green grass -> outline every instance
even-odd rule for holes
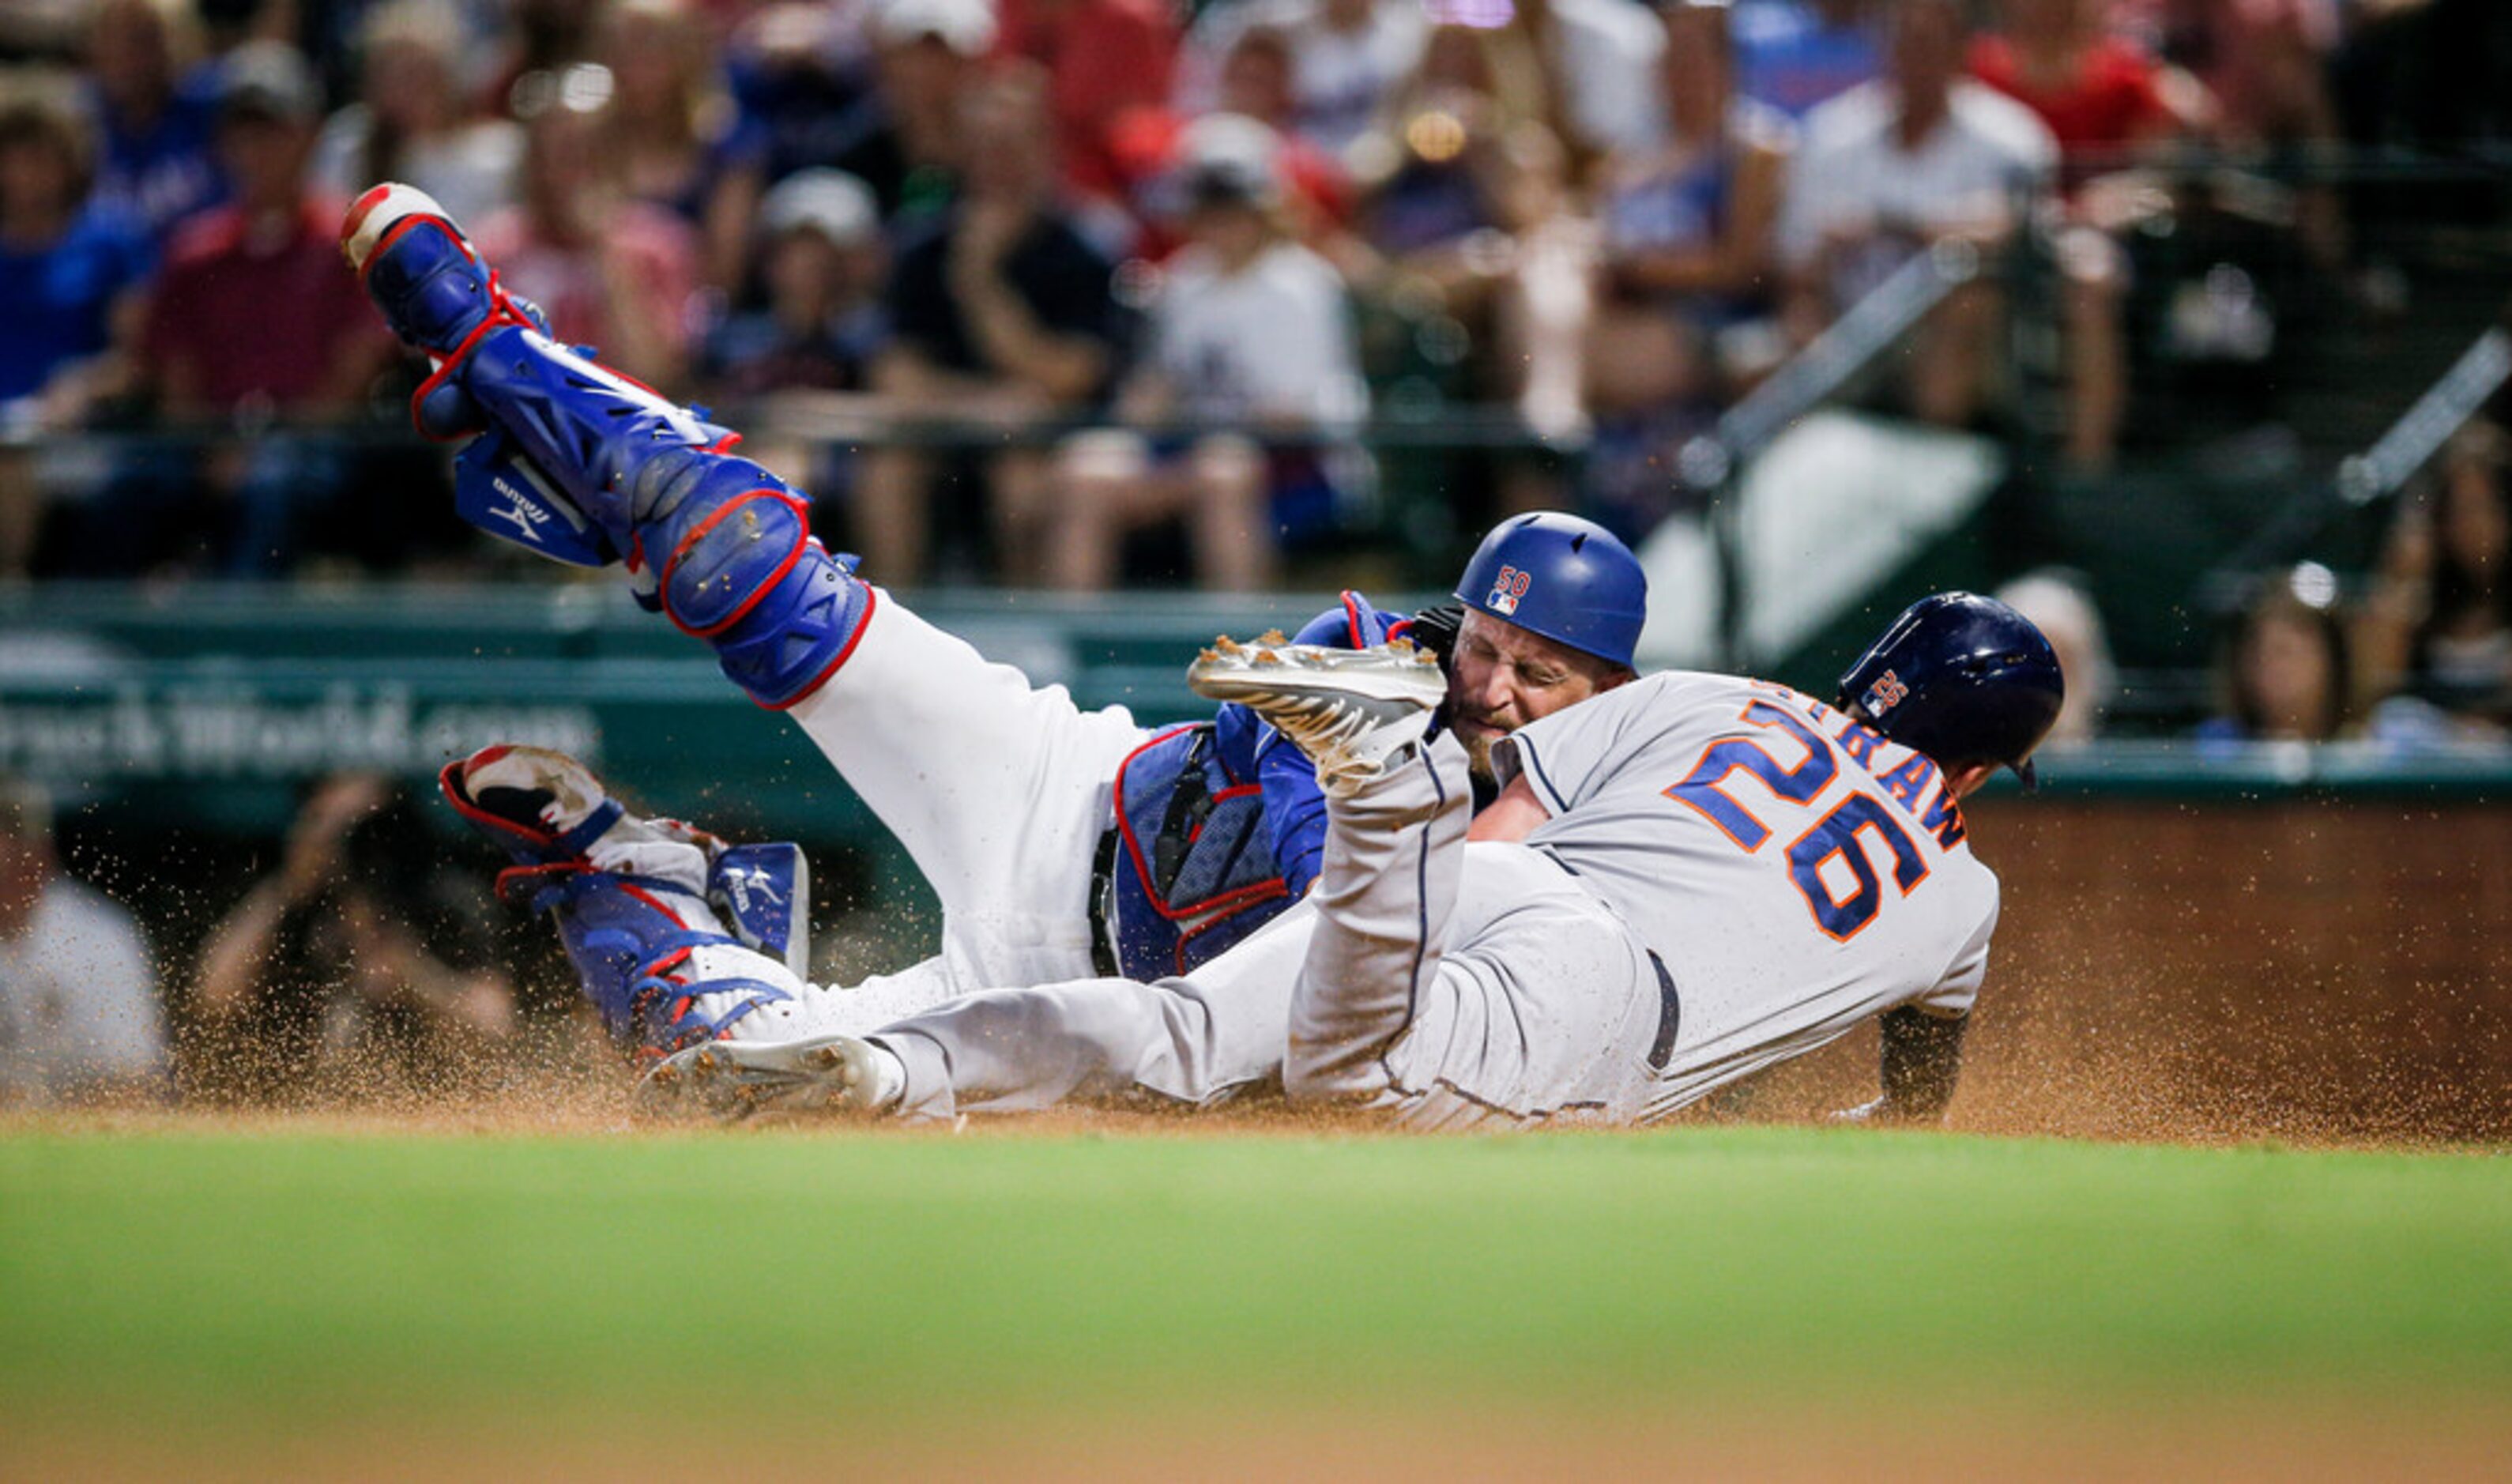
[[[2354,1392],[2486,1399],[2512,1387],[2512,1158],[2145,1148],[1792,1129],[1689,1129],[1647,1135],[1448,1139],[1040,1135],[947,1138],[800,1134],[592,1138],[265,1133],[21,1134],[0,1139],[0,1394],[22,1406],[133,1395],[243,1426],[309,1417],[640,1408],[678,1394],[701,1412],[754,1385],[833,1415],[899,1415],[968,1398],[1055,1409],[1197,1403],[1219,1397],[1370,1406],[1479,1398],[1624,1407],[1667,1394],[1924,1401],[1957,1382],[1964,1392],[2132,1404],[2140,1396]]]

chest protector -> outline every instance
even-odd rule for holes
[[[1121,762],[1115,778],[1117,846],[1110,894],[1109,931],[1122,976],[1145,981],[1185,974],[1248,936],[1290,905],[1289,891],[1273,859],[1259,783],[1235,776],[1219,756],[1210,722],[1164,732],[1142,745]]]

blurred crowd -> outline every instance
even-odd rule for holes
[[[2354,595],[2328,566],[2309,562],[2264,576],[2254,599],[2227,627],[2218,660],[2218,716],[2200,730],[2206,740],[2317,742],[2364,738],[2394,751],[2512,747],[2512,434],[2482,417],[2458,431],[2427,474],[2409,488],[2391,522],[2377,567]]]
[[[432,1103],[476,1096],[519,1077],[546,1090],[571,1066],[601,1068],[608,1056],[540,923],[492,909],[478,861],[448,849],[412,790],[373,773],[341,773],[315,780],[263,870],[245,869],[231,885],[189,894],[151,873],[139,891],[103,891],[67,859],[56,831],[54,795],[36,782],[0,775],[0,1109],[168,1102],[271,1105]]]
[[[1480,419],[1507,430],[1473,516],[1540,502],[1580,506],[1636,536],[1676,503],[1671,453],[1899,267],[1931,249],[2028,250],[2040,273],[1984,272],[1936,306],[1870,402],[1928,423],[1978,428],[2012,412],[2020,314],[2032,315],[2054,399],[2053,464],[2097,475],[2115,457],[2132,393],[2135,234],[2177,204],[2175,160],[2299,161],[2342,142],[2416,145],[2488,137],[2491,102],[2429,99],[2419,86],[2490,8],[2429,0],[20,0],[0,30],[0,576],[277,575],[340,564],[388,570],[477,567],[483,553],[445,514],[441,466],[390,435],[414,371],[381,332],[332,246],[342,201],[374,180],[406,179],[438,197],[561,333],[669,393],[741,413],[761,453],[814,492],[826,529],[897,584],[947,576],[1085,589],[1150,575],[1246,589],[1376,517],[1382,473],[1360,433],[1375,420]],[[2257,305],[2214,283],[2165,327],[2203,355],[2261,355]],[[2346,215],[2335,194],[2303,184],[2261,213],[2335,274],[2347,267]],[[107,442],[45,437],[81,428],[181,434]]]

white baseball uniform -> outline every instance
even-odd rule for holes
[[[788,713],[910,855],[944,910],[942,953],[909,969],[849,987],[812,990],[804,1015],[736,1028],[735,1035],[798,1035],[861,1032],[988,985],[1070,980],[1092,972],[1089,902],[1094,849],[1111,817],[1117,764],[1147,736],[1122,706],[1083,712],[1061,685],[1036,687],[1014,667],[989,662],[973,647],[878,591],[861,641],[829,682]],[[771,977],[744,959],[745,971]]]
[[[1107,979],[987,993],[878,1032],[908,1071],[905,1113],[1021,1109],[1127,1087],[1204,1104],[1279,1071],[1293,1096],[1357,1101],[1422,1126],[1575,1117],[1621,1123],[1660,1117],[1728,1082],[1834,1039],[1864,1016],[1908,1003],[1949,1016],[1966,1012],[1981,981],[1997,908],[1996,881],[1964,845],[1962,820],[1935,764],[1785,686],[1679,672],[1637,682],[1520,728],[1502,753],[1554,815],[1518,845],[1465,842],[1471,807],[1464,752],[1446,736],[1332,805],[1325,867],[1308,903],[1195,974],[1150,986]]]
[[[1175,729],[1143,729],[1122,706],[1083,712],[1061,684],[1036,688],[1017,669],[990,661],[878,589],[859,644],[826,683],[789,713],[900,843],[940,898],[945,914],[942,954],[902,971],[844,986],[806,985],[774,960],[730,943],[698,948],[688,960],[690,983],[759,981],[783,989],[789,997],[733,1022],[731,1039],[778,1042],[835,1035],[862,1035],[994,985],[1069,984],[1094,972],[1091,911],[1094,854],[1111,823],[1119,765],[1149,740]],[[1382,616],[1349,593],[1344,605],[1310,626],[1349,627],[1355,643],[1385,633]],[[1263,1045],[1252,1075],[1267,1075],[1277,1059],[1282,995],[1266,1001]],[[592,855],[602,869],[669,877],[655,860],[597,845]],[[1124,1063],[1165,1093],[1200,1100],[1198,1080],[1163,1078],[1156,1065],[1137,1056]],[[675,903],[687,925],[720,932],[723,926],[703,901]],[[1260,955],[1207,983],[1253,977]],[[1126,980],[1110,980],[1119,996],[1142,988]]]

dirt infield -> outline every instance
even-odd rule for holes
[[[1949,1126],[1982,1132],[2200,1144],[2261,1139],[2375,1147],[2512,1141],[2512,807],[2318,801],[2274,803],[2075,802],[1990,798],[1973,811],[1973,846],[2002,879],[2003,912]],[[1872,1028],[1769,1077],[1750,1104],[1756,1116],[1809,1117],[1873,1094]]]
[[[2276,802],[2061,801],[1991,797],[1974,810],[1973,845],[2004,881],[2003,917],[1949,1127],[1972,1132],[2209,1144],[2260,1140],[2368,1148],[2512,1141],[2512,806],[2424,806],[2378,800]],[[605,1128],[621,1124],[626,1072],[580,1039],[550,1037],[538,1064],[427,1085],[352,1074],[304,1106],[399,1126],[471,1126],[495,1130]],[[1874,1033],[1870,1026],[1690,1115],[1788,1121],[1818,1118],[1874,1095]],[[1195,1121],[1225,1132],[1282,1127],[1289,1114],[1261,1105]],[[1056,1120],[1160,1126],[1175,1119],[1085,1111]],[[190,1080],[215,1084],[218,1068],[189,1044]]]

